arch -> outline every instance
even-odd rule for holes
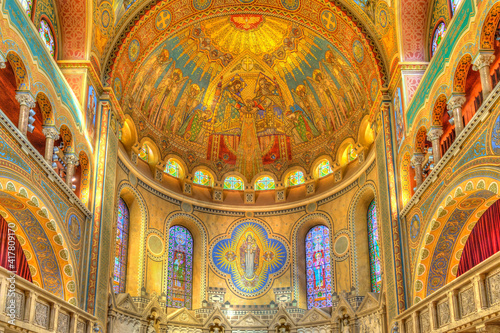
[[[30,82],[29,75],[24,62],[18,54],[14,51],[10,51],[7,55],[7,59],[9,62],[14,72],[17,86],[17,90],[30,90]]]
[[[351,243],[351,253],[357,253],[350,258],[353,272],[351,284],[357,290],[358,294],[364,294],[371,291],[370,274],[369,250],[368,245],[367,212],[370,203],[377,199],[377,192],[375,184],[369,181],[360,189],[356,193],[350,203],[348,212],[348,227],[350,231]]]
[[[447,99],[446,95],[442,94],[440,95],[439,95],[434,104],[434,106],[432,112],[432,126],[441,126],[443,125],[442,118],[444,114],[446,111],[447,103]]]
[[[125,120],[122,127],[121,134],[121,141],[127,151],[129,151],[132,147],[137,141],[137,131],[135,125],[135,124],[131,118],[130,115],[125,115]]]
[[[417,153],[426,153],[428,148],[430,144],[427,140],[427,130],[425,126],[421,126],[417,131],[417,132],[415,136],[414,147],[414,151]]]
[[[49,18],[45,15],[41,15],[40,22],[39,33],[42,40],[45,45],[51,56],[57,59],[58,49],[58,43],[53,24]]]
[[[154,141],[148,137],[144,137],[139,143],[140,149],[139,154],[139,158],[148,164],[149,168],[153,175],[155,174],[155,170],[156,166],[161,159],[161,153],[158,147]],[[141,155],[141,151],[147,153],[147,160]]]
[[[453,84],[453,92],[460,93],[466,93],[466,80],[470,70],[472,62],[472,58],[470,54],[465,54],[460,60],[457,65],[454,75]]]
[[[331,257],[330,253],[331,249],[330,241],[331,237],[329,228],[323,225],[316,225],[309,229],[306,235],[305,243],[306,259],[307,297],[307,303],[308,309],[315,308],[323,308],[332,306],[332,293],[331,282],[333,278],[331,275]]]
[[[80,195],[80,199],[85,206],[89,203],[90,191],[90,187],[91,171],[90,162],[87,153],[84,151],[80,151],[79,156],[81,174],[80,177],[80,184],[79,189]]]
[[[380,242],[379,244],[380,237],[380,230],[378,220],[377,208],[375,198],[369,205],[367,211],[368,242],[369,248],[370,269],[371,285],[371,292],[380,292],[382,283],[380,251]]]
[[[287,173],[285,179],[284,184],[285,182],[285,187],[290,187],[302,185],[305,183],[306,178],[306,174],[303,169],[298,167],[294,167]]]
[[[194,168],[193,179],[193,183],[196,184],[209,187],[213,187],[214,186],[215,178],[214,173],[208,168],[201,166]]]
[[[327,159],[322,159],[315,168],[314,171],[314,178],[317,179],[322,178],[328,175],[333,173],[332,166],[329,160]]]
[[[359,127],[358,138],[358,142],[362,145],[367,148],[371,146],[375,139],[375,136],[373,130],[371,126],[370,117],[369,115],[366,115],[362,120]]]
[[[414,286],[415,294],[414,301],[418,302],[451,281],[456,278],[460,257],[464,246],[475,224],[489,206],[500,198],[498,191],[500,183],[498,179],[487,175],[484,169],[476,169],[475,171],[461,177],[449,186],[449,189],[436,199],[437,205],[427,224],[421,243],[414,275],[415,279]]]
[[[499,24],[500,18],[500,3],[495,3],[490,10],[487,15],[482,26],[480,38],[480,45],[479,49],[486,50],[494,50],[496,32]]]
[[[443,18],[437,21],[433,29],[429,50],[430,48],[430,57],[432,57],[441,43],[443,38],[446,33],[446,24]]]
[[[178,159],[174,157],[171,157],[166,160],[164,172],[169,175],[176,178],[182,179],[184,178],[185,170],[182,166]]]
[[[276,175],[271,172],[263,171],[261,172],[260,172],[254,176],[249,186],[252,186],[256,191],[257,189],[257,184],[256,186],[257,181],[265,177],[272,179],[275,185],[279,183],[278,182]],[[259,190],[263,190],[262,188]]]
[[[356,144],[353,138],[347,138],[342,142],[337,151],[337,162],[343,167],[349,164],[353,159],[352,160],[353,155],[351,153],[354,148]]]
[[[188,229],[179,225],[169,227],[168,263],[167,284],[167,307],[180,308],[186,307],[191,310],[192,306],[193,270],[193,238]]]
[[[128,264],[126,276],[126,292],[132,295],[141,295],[142,288],[145,287],[145,278],[143,272],[145,265],[146,232],[148,224],[148,217],[149,215],[148,208],[142,195],[138,192],[136,188],[126,181],[122,181],[118,186],[117,197],[121,197],[125,202],[129,208],[131,218],[130,221],[132,226],[129,230],[129,239],[131,240],[128,245],[128,256],[127,260]],[[111,267],[114,267],[113,257],[109,259]],[[114,223],[116,222],[118,204],[116,207]],[[113,229],[116,234],[116,224]],[[139,253],[139,255],[134,254]]]
[[[256,179],[253,183],[253,187],[256,191],[269,190],[274,190],[276,187],[276,182],[274,177],[266,175],[261,175],[260,177]]]
[[[76,306],[78,298],[77,267],[73,252],[68,245],[69,239],[73,237],[71,224],[78,226],[75,231],[76,241],[81,243],[84,219],[69,211],[65,219],[64,226],[59,219],[59,214],[53,214],[46,202],[51,202],[50,199],[46,201],[36,194],[25,184],[6,178],[0,178],[0,210],[7,221],[15,224],[14,231],[20,243],[27,258],[34,284],[42,288]]]
[[[66,153],[73,153],[74,151],[74,141],[72,133],[69,128],[65,125],[61,125],[59,132],[60,134],[60,140],[62,143],[63,152]]]
[[[36,97],[37,102],[41,112],[44,126],[51,126],[55,125],[55,119],[51,102],[50,101],[46,94],[42,92],[39,92]]]
[[[226,190],[244,190],[246,186],[245,185],[245,178],[237,175],[238,174],[228,174],[224,179],[223,184],[223,188]]]
[[[332,253],[333,236],[335,231],[333,223],[330,217],[325,212],[316,212],[304,216],[295,223],[292,228],[292,245],[293,261],[292,270],[294,299],[298,300],[300,308],[307,308],[307,286],[306,275],[302,273],[306,271],[306,253],[305,244],[306,236],[310,229],[315,226],[322,225],[327,227],[330,231],[330,252]],[[333,261],[333,256],[331,256],[331,293],[335,292],[335,266]]]
[[[187,229],[193,237],[193,271],[200,272],[202,274],[194,274],[193,277],[192,304],[192,308],[198,308],[202,306],[202,301],[206,299],[207,284],[207,266],[206,255],[208,248],[208,240],[207,231],[201,221],[193,215],[181,212],[174,212],[166,218],[164,233],[167,237],[166,241],[166,245],[170,244],[169,231],[172,226],[181,226]],[[166,296],[168,287],[166,282],[167,278],[167,270],[165,268],[163,282],[162,291]],[[164,267],[168,268],[168,256],[164,261]]]

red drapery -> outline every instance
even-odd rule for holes
[[[9,227],[7,222],[0,214],[0,265],[10,271],[15,271],[17,275],[31,282],[32,282],[31,273],[29,269],[28,263],[22,248],[17,238],[14,233]],[[11,249],[9,249],[9,242],[10,240]],[[12,244],[14,248],[12,252]]]
[[[465,245],[460,261],[457,274],[457,277],[466,272],[499,251],[500,251],[500,200],[498,200],[483,214],[473,229]]]

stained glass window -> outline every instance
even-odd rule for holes
[[[370,268],[371,274],[371,280],[372,292],[380,292],[381,285],[382,281],[381,268],[380,254],[379,243],[379,236],[377,219],[376,208],[375,200],[373,200],[369,206],[367,216],[369,247]]]
[[[330,164],[328,160],[324,160],[319,164],[317,169],[318,171],[318,177],[321,178],[326,176],[332,173],[332,170]]]
[[[180,176],[180,172],[181,168],[178,162],[172,159],[171,159],[167,161],[167,163],[164,172],[174,177],[179,178]]]
[[[305,182],[305,180],[303,172],[299,171],[297,171],[290,174],[287,179],[287,185],[290,186],[294,186],[298,185],[306,183]]]
[[[244,188],[244,183],[242,179],[238,177],[230,176],[232,177],[227,177],[224,181],[224,189],[233,190],[243,190]]]
[[[146,162],[149,162],[149,148],[145,143],[140,150],[138,155],[140,159],[141,159]]]
[[[53,33],[51,28],[48,22],[44,19],[43,18],[40,22],[40,26],[39,33],[43,40],[51,55],[54,56],[55,54],[55,41]]]
[[[255,182],[255,190],[259,190],[257,191],[264,190],[270,190],[275,189],[275,182],[273,178],[266,176],[264,176],[260,178]]]
[[[434,32],[431,49],[432,51],[432,55],[434,54],[437,48],[440,44],[446,31],[446,27],[444,22],[440,22]]]
[[[352,162],[353,161],[357,158],[357,155],[355,150],[352,144],[350,144],[347,148],[346,150],[347,154],[347,159],[348,163]]]
[[[332,306],[331,290],[332,292],[331,279],[330,240],[330,230],[325,226],[316,226],[309,231],[306,237],[306,263],[307,285],[307,299],[308,309],[315,308],[320,308]]]
[[[207,172],[201,171],[196,171],[195,174],[193,182],[196,184],[202,185],[205,186],[212,186],[212,177]]]
[[[193,240],[189,231],[185,228],[181,226],[172,226],[169,231],[168,273],[167,290],[167,306],[177,308],[185,307],[191,309],[192,287],[192,274],[193,252]]]
[[[463,0],[451,0],[452,12],[453,16],[454,15],[457,8],[461,2]]]
[[[115,247],[114,269],[113,282],[114,293],[125,293],[126,270],[128,247],[129,210],[126,204],[122,198],[119,198],[118,203],[117,228],[116,232]]]
[[[32,8],[33,4],[32,0],[20,0],[21,3],[27,14],[31,17]]]

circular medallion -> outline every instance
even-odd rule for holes
[[[378,18],[379,23],[384,29],[387,26],[388,20],[387,12],[383,9],[381,10],[380,10]]]
[[[81,230],[80,229],[80,224],[78,219],[75,215],[71,215],[68,221],[68,230],[70,237],[71,241],[76,244],[77,243],[79,243],[80,239]]]
[[[334,245],[334,249],[336,256],[341,257],[343,257],[347,252],[349,248],[349,239],[347,235],[340,235],[335,241]]]
[[[196,10],[201,11],[206,10],[211,4],[211,0],[193,0],[193,6]]]
[[[170,12],[170,11],[165,9],[159,12],[156,17],[155,22],[156,29],[160,31],[164,30],[170,26],[172,16]]]
[[[160,256],[163,252],[164,246],[163,241],[160,237],[155,234],[153,234],[149,236],[148,241],[148,248],[151,253],[156,256]]]
[[[314,203],[311,203],[306,206],[306,210],[308,213],[312,213],[312,212],[316,211],[317,207],[317,203],[313,202]]]
[[[129,59],[131,62],[135,62],[137,59],[140,53],[140,44],[138,40],[137,39],[133,39],[135,40],[132,40],[129,46]]]
[[[410,225],[410,234],[412,241],[416,241],[417,237],[419,236],[420,228],[420,219],[418,215],[414,215],[412,219]]]
[[[284,8],[290,11],[294,11],[298,9],[300,5],[300,1],[298,0],[281,0],[281,3]]]
[[[188,213],[192,213],[193,211],[193,206],[190,204],[185,202],[181,204],[181,208],[184,212]]]
[[[373,79],[371,83],[370,92],[370,96],[372,101],[376,101],[375,100],[377,96],[378,90],[378,84],[377,79]]]
[[[102,27],[106,29],[107,28],[109,27],[111,20],[111,15],[109,11],[110,10],[104,9],[101,14],[101,23]]]
[[[337,24],[336,18],[334,14],[331,10],[326,9],[325,11],[324,9],[320,16],[320,19],[325,29],[329,30],[327,31],[332,31],[336,30]]]
[[[353,44],[352,49],[355,60],[359,63],[360,63],[363,61],[364,57],[364,50],[363,46],[359,40],[355,40]]]
[[[118,101],[120,101],[122,96],[122,87],[121,80],[117,77],[116,77],[113,83],[113,89],[116,97]]]

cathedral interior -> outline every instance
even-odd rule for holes
[[[363,333],[500,332],[500,0],[0,0],[0,333]]]

